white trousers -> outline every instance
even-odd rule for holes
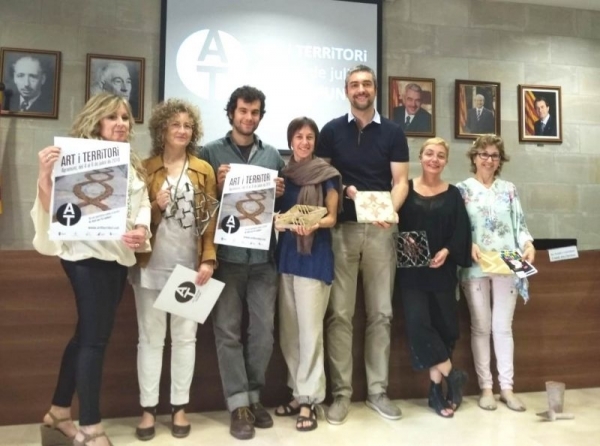
[[[328,303],[331,286],[327,285],[322,281],[283,273],[280,277],[279,296],[279,310],[280,344],[283,355],[288,367],[288,385],[293,391],[294,398],[301,404],[318,404],[324,400],[326,387],[324,365],[323,322]]]
[[[492,374],[490,368],[490,335],[492,335],[495,355],[496,357],[500,388],[506,390],[513,388],[514,366],[514,344],[512,332],[512,322],[518,295],[512,276],[495,276],[468,280],[461,283],[466,297],[470,313],[471,323],[471,346],[480,389],[492,389],[493,385]]]
[[[140,390],[140,406],[145,407],[152,407],[157,405],[159,400],[159,390],[163,359],[163,353],[167,324],[167,313],[152,307],[161,290],[153,290],[134,285],[134,290],[137,313],[139,336],[137,363],[138,378]],[[183,405],[188,403],[191,384],[194,373],[197,323],[193,321],[174,315],[170,315],[171,359],[171,387],[170,404],[175,405]]]

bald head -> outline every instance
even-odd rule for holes
[[[46,76],[43,70],[41,62],[36,58],[26,56],[17,60],[13,66],[14,74],[13,80],[19,93],[22,98],[28,101],[38,97],[41,93],[42,87],[46,81]]]

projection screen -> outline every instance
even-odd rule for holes
[[[223,136],[231,128],[224,109],[232,90],[243,85],[252,85],[266,94],[266,113],[256,133],[266,142],[280,149],[287,150],[286,128],[291,119],[300,116],[312,117],[320,127],[333,118],[348,112],[349,106],[344,93],[344,80],[347,69],[359,64],[366,64],[380,74],[381,52],[381,0],[363,1],[324,0],[163,0],[162,7],[160,99],[183,98],[199,106],[204,126],[203,144]],[[380,104],[381,80],[377,99]]]

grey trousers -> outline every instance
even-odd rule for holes
[[[396,251],[395,242],[396,224],[386,230],[370,224],[347,222],[337,225],[332,231],[332,238],[335,261],[335,277],[332,287],[326,320],[326,341],[331,378],[333,396],[352,397],[352,343],[353,329],[352,324],[355,308],[358,272],[361,270],[366,310],[365,355],[366,374],[369,396],[387,392],[389,370],[390,334],[392,315],[391,297],[393,292],[396,268]]]
[[[273,263],[255,264],[237,264],[220,261],[214,275],[215,279],[225,282],[225,286],[212,312],[212,319],[221,378],[227,405],[229,412],[260,401],[260,391],[265,385],[265,374],[273,349],[274,316],[277,285],[277,272]],[[242,318],[244,303],[248,307],[249,322],[245,345],[242,341]]]

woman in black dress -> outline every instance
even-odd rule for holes
[[[431,258],[421,256],[420,267],[399,268],[398,278],[405,314],[405,320],[413,368],[417,370],[429,369],[430,378],[429,405],[442,417],[451,417],[462,401],[462,389],[467,379],[467,373],[453,368],[450,357],[455,343],[459,336],[458,309],[455,293],[457,282],[457,265],[467,267],[471,265],[471,233],[469,219],[461,196],[457,188],[442,180],[441,175],[448,161],[449,145],[441,138],[433,138],[426,141],[421,148],[419,158],[422,168],[422,174],[409,182],[409,193],[400,211],[399,229],[401,234],[410,231],[425,231]],[[419,251],[418,234],[404,236],[405,251]],[[446,380],[448,393],[445,398],[442,389],[442,379]]]

